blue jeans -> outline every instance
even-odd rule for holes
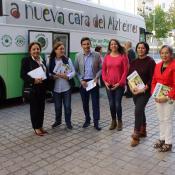
[[[89,109],[89,99],[91,94],[92,105],[93,115],[94,124],[97,124],[99,119],[100,119],[100,115],[99,102],[99,87],[97,84],[97,86],[92,89],[93,90],[87,91],[81,86],[80,89],[80,93],[82,100],[84,113],[85,115],[85,120],[86,122],[90,122],[91,119]]]
[[[53,96],[54,98],[55,109],[56,119],[55,117],[56,122],[60,122],[61,124],[62,118],[62,102],[64,106],[65,121],[66,125],[71,125],[71,90],[67,90],[69,91],[62,92],[60,93],[54,92]]]
[[[119,87],[114,90],[110,90],[106,89],[109,102],[110,110],[112,119],[116,119],[116,115],[117,113],[118,120],[121,121],[122,119],[122,105],[121,107],[122,98],[124,93],[124,89],[123,87]]]

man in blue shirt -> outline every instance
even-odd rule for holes
[[[83,52],[81,52],[76,55],[75,62],[75,69],[80,82],[80,92],[82,100],[84,113],[85,115],[85,123],[83,124],[83,128],[89,127],[91,118],[90,116],[89,107],[89,98],[91,94],[92,103],[93,115],[94,126],[97,131],[101,130],[101,128],[99,126],[100,113],[99,102],[99,91],[98,80],[101,74],[101,61],[99,53],[92,51],[91,50],[91,42],[89,38],[87,37],[85,37],[81,39],[81,46],[83,50]],[[95,87],[88,91],[86,89],[88,80],[89,81],[90,81],[93,80],[98,84]]]

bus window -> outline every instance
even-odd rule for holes
[[[54,43],[60,41],[64,43],[65,51],[65,55],[69,57],[69,34],[67,33],[59,33],[53,32],[53,46],[54,44]]]
[[[0,16],[3,16],[3,9],[2,4],[2,0],[0,0]]]
[[[141,41],[146,42],[146,38],[145,29],[144,28],[140,28],[140,34],[139,39],[140,43]]]

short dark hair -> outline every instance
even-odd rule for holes
[[[41,49],[41,44],[38,42],[31,42],[28,47],[28,52],[30,52],[33,45],[35,45],[35,44],[39,46],[41,52],[42,47]]]
[[[148,43],[141,41],[143,42],[138,42],[136,46],[136,52],[137,54],[137,49],[140,44],[143,44],[146,49],[146,53],[144,54],[148,54],[149,52],[149,47]]]
[[[83,41],[87,40],[90,41],[90,45],[91,43],[91,41],[89,37],[84,37],[80,40],[82,41],[80,42],[82,46]]]
[[[102,48],[102,46],[96,46],[95,49],[96,52],[100,52],[100,51]]]
[[[167,48],[169,50],[170,54],[173,54],[173,48],[171,46],[167,45],[163,45],[160,49],[159,54],[163,48]]]

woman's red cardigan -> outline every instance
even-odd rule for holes
[[[155,68],[152,81],[151,90],[151,92],[152,94],[156,85],[156,83],[160,83],[164,85],[168,86],[172,88],[168,94],[168,97],[173,98],[171,99],[175,100],[175,60],[173,60],[166,68],[163,72],[162,74],[161,71],[161,67],[162,69],[163,62],[158,63]]]

